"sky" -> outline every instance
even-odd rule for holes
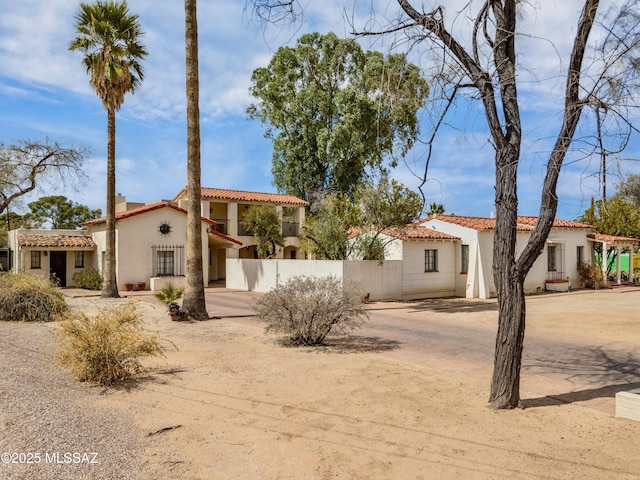
[[[352,22],[359,31],[371,26],[381,26],[400,15],[396,0],[340,0],[306,1],[305,16],[292,26],[266,26],[256,21],[245,7],[245,0],[198,2],[202,186],[264,192],[276,192],[271,171],[272,144],[259,121],[247,119],[246,108],[257,100],[249,94],[251,71],[266,66],[279,46],[292,45],[301,34],[314,31],[350,36]],[[107,115],[81,65],[82,53],[67,50],[75,31],[74,16],[80,3],[75,0],[0,0],[0,143],[7,145],[23,140],[51,139],[66,147],[86,147],[90,150],[83,165],[89,181],[76,189],[69,185],[44,186],[12,209],[24,211],[27,202],[45,195],[66,195],[70,200],[105,211]],[[137,14],[145,35],[141,39],[149,53],[143,64],[145,76],[139,91],[127,97],[117,116],[117,191],[133,203],[173,198],[186,184],[186,103],[184,89],[184,3],[179,1],[128,0],[129,12]],[[519,214],[537,216],[546,160],[558,129],[563,103],[564,81],[561,68],[566,64],[581,2],[577,0],[535,0],[527,3],[521,18],[523,36],[518,37],[519,87],[524,138],[518,180]],[[450,113],[434,144],[424,191],[427,203],[440,202],[449,214],[487,216],[494,214],[494,152],[479,103],[461,101]],[[589,207],[592,197],[601,198],[601,156],[585,154],[585,147],[571,152],[560,175],[558,218],[575,219]],[[631,174],[640,174],[640,139],[636,134],[623,152],[607,157],[607,196],[611,196],[619,179]],[[423,174],[427,150],[424,144],[417,145],[391,175],[413,190],[421,183],[412,172]],[[467,22],[456,8],[469,0],[447,1],[446,17],[454,34],[464,35]],[[406,42],[393,45],[389,37],[367,37],[360,40],[364,48],[388,52],[390,48],[405,49]],[[415,45],[409,57],[429,74],[434,64],[428,63],[427,46]],[[428,139],[432,133],[434,102],[420,112],[422,139]],[[591,124],[582,121],[576,146],[588,145]],[[629,120],[640,128],[640,116],[636,110]],[[414,2],[428,11],[433,1]]]

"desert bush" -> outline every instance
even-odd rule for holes
[[[357,284],[348,281],[343,283],[334,277],[315,278],[298,276],[268,292],[253,304],[256,317],[267,324],[265,331],[285,336],[293,345],[320,345],[330,332],[345,334],[362,326],[368,314],[362,302],[363,295]]]
[[[141,318],[137,313],[134,304],[130,303],[110,309],[101,309],[96,315],[91,317],[81,312],[75,312],[69,315],[60,323],[57,334],[62,344],[57,358],[60,364],[70,368],[77,380],[108,386],[124,381],[144,370],[139,359],[146,356],[158,356],[164,354],[165,348],[157,334],[149,334],[144,330]]]
[[[164,288],[154,295],[161,301],[161,302],[168,306],[177,300],[181,297],[183,293],[183,289],[176,287],[173,283],[168,283]]]
[[[98,270],[94,269],[90,269],[88,270],[83,270],[76,272],[72,275],[72,279],[75,285],[81,288],[91,290],[101,290],[103,285],[103,277]]]
[[[583,264],[578,265],[578,271],[580,275],[581,280],[581,284],[586,288],[596,289],[600,289],[606,287],[606,282],[601,269],[598,265],[592,265],[581,263]]]
[[[21,273],[17,274],[3,273],[0,276],[0,320],[17,321],[36,321],[45,322],[55,320],[58,316],[67,311],[68,307],[61,292],[48,280],[38,276]]]

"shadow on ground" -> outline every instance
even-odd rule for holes
[[[562,375],[566,381],[582,385],[594,384],[591,388],[538,398],[523,400],[523,406],[528,407],[550,406],[558,404],[580,402],[602,398],[614,398],[617,392],[633,390],[640,388],[640,358],[632,352],[606,348],[606,346],[574,348],[567,349],[564,356],[560,358],[527,358],[523,370],[534,373]]]

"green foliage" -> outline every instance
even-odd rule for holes
[[[51,282],[36,275],[24,274],[0,273],[0,320],[17,321],[34,321],[45,322],[55,320],[61,315],[67,312],[68,308],[62,294]]]
[[[77,380],[108,386],[125,381],[134,375],[144,370],[138,358],[163,355],[165,349],[157,334],[149,334],[144,330],[141,319],[137,313],[134,304],[130,303],[110,310],[101,310],[93,317],[81,312],[75,312],[69,315],[60,323],[57,334],[61,342],[58,360],[61,365],[70,368]]]
[[[267,67],[253,71],[251,93],[260,101],[248,108],[249,117],[258,119],[267,126],[265,136],[274,141],[273,166],[274,181],[278,189],[305,199],[313,203],[317,194],[328,190],[349,195],[366,178],[368,170],[395,166],[399,157],[404,156],[420,134],[417,113],[428,97],[429,88],[418,67],[407,62],[406,56],[401,54],[385,56],[379,52],[362,50],[355,40],[338,38],[333,32],[325,35],[314,33],[301,36],[295,47],[280,47]]]
[[[436,214],[443,214],[445,213],[445,209],[443,205],[436,202],[432,202],[429,206],[427,213],[428,216],[432,216]]]
[[[403,227],[417,218],[422,210],[422,200],[420,196],[394,180],[389,180],[384,174],[378,184],[364,183],[356,190],[353,202],[345,195],[328,194],[313,206],[304,228],[305,249],[317,258],[335,260],[348,258],[351,253],[355,253],[359,258],[383,262],[385,243],[380,236],[385,230],[394,227]],[[365,232],[350,244],[348,233]]]
[[[168,306],[177,300],[182,296],[184,289],[178,288],[172,283],[168,283],[165,287],[155,294],[155,297],[161,301],[164,304]]]
[[[139,40],[143,33],[136,14],[130,14],[126,1],[119,2],[98,0],[94,3],[81,3],[78,11],[75,16],[77,36],[70,44],[69,50],[78,50],[85,54],[82,62],[86,72],[90,74],[90,83],[107,111],[115,111],[120,109],[126,93],[133,92],[138,89],[144,76],[141,62],[148,54],[144,46]]]
[[[258,242],[257,250],[260,258],[265,258],[276,253],[276,246],[284,247],[285,243],[284,238],[281,232],[281,220],[278,213],[274,207],[266,205],[250,206],[243,217],[242,222],[247,231],[255,236]]]
[[[620,196],[617,195],[606,200],[599,200],[593,203],[577,221],[592,225],[601,233],[609,235],[621,236],[635,238],[640,238],[640,208],[626,201]]]
[[[75,229],[83,222],[100,217],[102,213],[101,209],[92,210],[88,207],[74,202],[68,199],[64,196],[46,196],[28,204],[31,211],[32,217],[37,223],[42,224],[49,223],[52,229]]]
[[[395,180],[390,180],[384,175],[377,185],[365,184],[360,187],[356,194],[356,201],[360,210],[359,227],[371,227],[377,232],[393,227],[401,227],[416,220],[422,210],[423,203],[420,196]]]
[[[380,236],[373,232],[366,232],[356,237],[353,247],[353,251],[355,255],[363,260],[375,260],[379,262],[379,264],[383,264],[385,259],[385,242],[380,237]]]
[[[356,283],[348,282],[342,283],[334,277],[310,278],[312,277],[296,276],[260,297],[253,306],[257,318],[266,323],[265,331],[285,336],[293,345],[320,345],[330,332],[346,334],[362,326],[368,314],[363,305],[363,295]]]
[[[303,247],[307,253],[318,259],[339,260],[347,258],[348,250],[348,229],[357,222],[356,206],[343,194],[326,194],[312,205],[310,213],[306,218],[303,228]]]
[[[98,270],[94,269],[90,269],[88,270],[83,270],[76,272],[72,275],[72,279],[75,285],[81,288],[89,290],[101,290],[104,281],[103,277]]]

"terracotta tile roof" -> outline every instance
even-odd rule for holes
[[[21,247],[40,247],[63,248],[96,248],[96,244],[90,236],[86,235],[56,235],[34,234],[17,234],[18,245]]]
[[[482,217],[464,216],[441,214],[418,221],[413,225],[421,225],[430,220],[435,219],[480,231],[491,230],[495,229],[496,219],[492,217]],[[532,231],[536,225],[538,217],[530,216],[517,216],[517,231]],[[558,228],[571,228],[594,229],[593,226],[581,223],[559,219],[555,219],[553,223],[553,227]]]
[[[170,202],[161,201],[124,211],[116,214],[116,221],[124,219],[155,210],[167,207],[182,213],[187,214],[186,210]],[[102,217],[100,218],[81,223],[82,226],[106,223],[106,217]],[[202,216],[202,221],[210,225],[218,226],[218,224],[213,220],[203,217]]]
[[[295,206],[308,206],[308,202],[293,195],[270,193],[253,192],[237,190],[210,188],[203,187],[201,190],[202,198],[221,199],[241,201],[269,203],[271,204]],[[187,189],[184,187],[173,200],[174,202],[185,195]]]
[[[593,239],[597,241],[604,242],[611,244],[640,244],[640,239],[638,239],[627,237],[608,235],[598,233],[586,235],[588,238]]]
[[[230,242],[236,243],[237,245],[242,246],[243,244],[242,242],[234,238],[217,231],[217,230],[213,229],[209,229],[207,234],[212,235],[221,238]]]
[[[409,224],[404,227],[396,227],[383,230],[382,233],[389,236],[400,239],[404,241],[412,239],[453,240],[460,240],[460,238],[446,233],[413,224]],[[362,229],[353,227],[348,230],[348,238],[351,239],[357,237],[362,231]]]
[[[441,232],[422,226],[418,226],[414,224],[410,224],[402,228],[393,228],[382,231],[386,234],[405,241],[408,240],[426,239],[441,240],[460,240],[460,238],[456,236]]]

